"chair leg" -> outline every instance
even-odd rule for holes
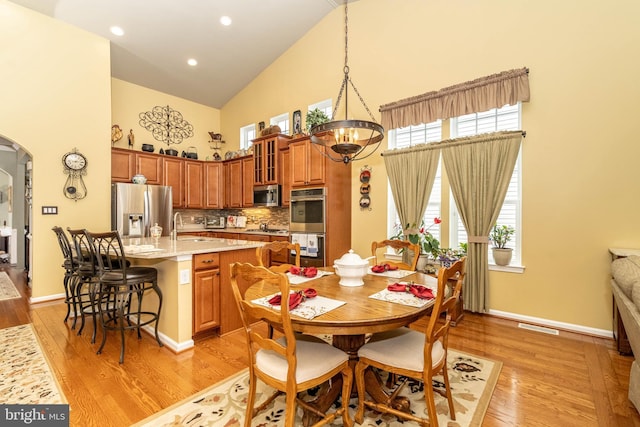
[[[158,331],[159,322],[163,301],[163,297],[162,293],[160,289],[157,285],[157,281],[153,281],[153,289],[156,293],[158,297],[158,307],[157,316],[155,324],[155,334],[156,340],[161,348],[162,346],[163,348],[163,344],[160,339]]]
[[[285,403],[286,401],[285,410],[285,427],[294,427],[296,411],[296,398],[297,396],[295,392],[286,392]]]
[[[250,369],[249,390],[248,398],[247,396],[245,423],[245,427],[251,427],[252,420],[254,415],[254,411],[256,388],[256,384],[257,378],[254,374],[251,367]]]
[[[69,318],[71,310],[72,298],[72,293],[70,287],[69,289],[71,277],[69,272],[68,270],[65,274],[63,284],[65,292],[65,302],[67,306],[67,310],[66,315],[64,319],[65,324]]]
[[[448,374],[446,362],[442,370],[443,374],[443,378],[445,385],[446,394],[448,402],[450,414],[450,419],[456,421],[455,414],[454,403],[453,401]]]
[[[429,425],[434,427],[438,427],[438,423],[437,414],[435,403],[435,396],[431,381],[425,382],[424,387],[424,395],[426,403],[429,419]]]

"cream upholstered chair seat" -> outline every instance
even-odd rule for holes
[[[415,331],[408,328],[399,328],[394,330],[373,335],[373,336],[366,346],[360,349],[359,356],[369,358],[377,361],[386,365],[408,369],[414,371],[424,371],[424,360],[423,353],[425,342],[425,337],[424,333]],[[445,356],[445,352],[441,342],[435,341],[431,351],[431,361],[432,365],[436,366],[441,363]]]
[[[315,337],[301,334],[296,334],[296,356],[297,360],[296,375],[296,383],[302,383],[323,376],[348,360],[348,355],[344,352]],[[264,350],[259,350],[256,355],[256,368],[262,372],[280,381],[286,382],[288,367],[287,358],[272,351]],[[285,347],[286,343],[285,336],[275,340]]]

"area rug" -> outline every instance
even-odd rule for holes
[[[214,426],[239,427],[244,425],[245,409],[248,390],[248,369],[239,373],[135,424],[134,427]],[[480,426],[494,390],[502,363],[482,358],[455,350],[448,350],[448,369],[456,413],[456,421],[450,421],[448,414],[448,405],[445,397],[439,393],[435,393],[439,424],[450,427]],[[255,417],[252,424],[261,427],[274,427],[284,425],[284,395],[280,395],[270,406]],[[361,426],[391,427],[405,427],[417,425],[417,423],[399,420],[393,415],[381,414],[371,410],[365,410],[365,419]],[[421,382],[410,380],[400,394],[410,398],[413,413],[427,414],[424,401],[424,389]],[[265,400],[273,390],[258,380],[257,389],[257,404]],[[437,390],[445,391],[441,376],[434,378],[433,385]],[[350,400],[350,415],[353,420],[357,404],[357,397]],[[299,407],[295,425],[301,425],[302,411]],[[333,421],[332,426],[342,426],[342,418]]]
[[[32,324],[26,324],[0,330],[0,404],[56,404],[67,403],[66,399],[60,388],[40,345]]]
[[[20,298],[21,296],[19,292],[9,277],[5,272],[0,272],[0,301],[9,299]]]

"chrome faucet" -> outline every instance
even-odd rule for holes
[[[170,236],[172,240],[177,240],[177,219],[179,216],[180,220],[180,226],[184,228],[183,220],[181,215],[179,211],[174,214],[173,223],[173,229],[171,232],[171,236]]]

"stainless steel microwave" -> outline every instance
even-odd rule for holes
[[[268,185],[266,186],[258,186],[254,187],[253,192],[253,205],[256,206],[277,207],[280,206],[280,185]]]

